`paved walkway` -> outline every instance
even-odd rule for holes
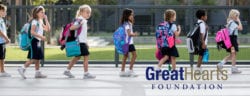
[[[44,73],[48,75],[48,78],[44,79],[34,79],[34,67],[31,67],[26,70],[26,76],[28,77],[26,80],[22,79],[17,72],[17,67],[14,65],[10,65],[5,69],[13,76],[10,78],[0,78],[0,96],[181,96],[232,96],[250,96],[250,65],[239,65],[240,69],[244,72],[241,74],[228,74],[228,80],[222,81],[214,80],[217,75],[213,73],[213,80],[209,80],[205,81],[199,80],[198,81],[192,80],[188,77],[189,80],[179,81],[166,81],[162,80],[156,81],[150,81],[146,80],[145,74],[146,66],[136,65],[134,70],[139,74],[139,77],[133,78],[124,78],[118,76],[120,68],[114,68],[113,65],[97,65],[99,66],[90,65],[90,72],[97,75],[97,78],[93,80],[86,80],[82,79],[83,75],[82,67],[78,65],[72,69],[72,73],[75,74],[76,78],[69,79],[62,75],[62,74],[66,66],[48,66],[41,69]],[[216,66],[204,66],[203,70],[214,70]],[[226,66],[226,70],[230,71],[230,66]],[[186,90],[183,86],[189,87]],[[154,85],[154,89],[152,89],[152,84]],[[222,85],[222,88],[218,87],[218,86]],[[167,86],[171,86],[171,88],[167,88]],[[190,67],[186,65],[182,66]],[[200,88],[197,86],[200,85]],[[179,86],[180,88],[175,87]],[[180,67],[180,65],[177,66]]]

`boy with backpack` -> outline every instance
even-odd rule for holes
[[[204,10],[200,10],[202,9],[198,10],[196,13],[196,16],[198,20],[197,22],[199,25],[200,38],[201,44],[199,45],[200,47],[198,51],[198,56],[199,54],[197,64],[196,71],[199,71],[200,75],[202,71],[201,68],[201,67],[203,56],[204,54],[207,49],[207,45],[208,39],[207,41],[208,35],[208,28],[205,22],[207,21],[207,12]]]
[[[4,62],[6,51],[5,44],[8,44],[10,41],[8,37],[6,31],[7,33],[6,29],[6,25],[3,18],[4,17],[6,16],[7,7],[5,5],[1,4],[0,5],[0,77],[11,77],[11,75],[9,73],[5,72],[4,67]]]

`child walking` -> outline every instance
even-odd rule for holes
[[[156,68],[158,69],[156,70],[161,70],[162,65],[169,59],[171,59],[172,69],[175,70],[176,68],[176,57],[179,57],[179,54],[177,49],[175,45],[175,42],[174,45],[172,48],[170,48],[166,46],[160,46],[160,49],[161,53],[164,57],[160,59]],[[164,14],[164,22],[165,22],[168,29],[168,35],[170,36],[174,36],[174,39],[178,37],[180,34],[181,33],[181,29],[180,24],[178,27],[172,22],[176,21],[176,11],[172,9],[167,9]],[[165,41],[166,44],[167,42],[167,40],[163,40]],[[167,39],[166,37],[165,39]]]
[[[5,5],[1,4],[0,5],[0,77],[11,77],[11,75],[9,73],[5,72],[4,67],[4,61],[6,53],[6,43],[7,45],[10,41],[7,35],[6,26],[6,25],[3,18],[6,16],[7,7]]]
[[[202,72],[201,66],[202,62],[202,59],[204,54],[207,49],[207,47],[208,39],[207,41],[208,35],[208,28],[206,23],[207,19],[207,12],[205,10],[201,9],[200,9],[198,10],[197,10],[196,14],[197,20],[198,18],[197,22],[199,25],[200,31],[201,37],[200,35],[201,43],[201,47],[200,45],[201,50],[198,51],[198,55],[199,55],[198,57],[197,66],[195,70],[199,72],[198,74],[201,74]]]
[[[232,74],[236,73],[240,73],[243,71],[238,70],[238,68],[236,66],[236,52],[240,51],[239,50],[239,47],[237,38],[238,36],[238,32],[239,30],[243,30],[243,27],[241,22],[239,18],[240,14],[241,13],[237,10],[235,9],[231,9],[233,10],[230,10],[229,15],[227,21],[227,28],[229,28],[230,36],[230,40],[232,44],[232,47],[226,50],[226,51],[230,53],[230,54],[225,57],[222,61],[217,64],[217,68],[220,70],[222,70],[223,66],[227,61],[231,59],[232,65],[231,70]]]
[[[133,37],[137,36],[137,33],[135,32],[133,32],[134,15],[134,13],[132,9],[127,8],[123,10],[123,12],[122,16],[121,21],[120,23],[125,27],[126,35],[127,35],[126,42],[129,42],[129,52],[132,53],[132,57],[130,63],[129,71],[125,72],[125,67],[127,58],[129,57],[129,53],[125,54],[124,55],[122,60],[122,64],[121,68],[120,77],[135,77],[139,76],[133,71],[133,66],[137,57],[136,49],[134,45]]]
[[[82,28],[81,32],[78,37],[79,38],[77,38],[80,44],[81,55],[79,56],[73,57],[71,61],[69,63],[67,68],[64,72],[63,74],[69,77],[69,78],[73,78],[75,77],[70,71],[71,69],[74,65],[81,57],[82,55],[83,57],[83,61],[84,59],[83,63],[84,71],[83,79],[92,79],[96,78],[96,76],[92,74],[91,75],[88,71],[88,65],[89,53],[88,49],[89,47],[87,43],[87,19],[89,19],[91,15],[91,7],[88,5],[84,5],[80,6],[77,12],[76,17],[77,21],[75,21],[73,26],[70,27],[70,30],[76,30],[81,27]],[[79,21],[80,19],[80,23]]]
[[[46,38],[47,37],[43,36],[44,31],[49,32],[50,30],[50,25],[46,15],[45,14],[45,10],[43,6],[36,6],[32,11],[31,28],[30,33],[31,31],[31,39],[32,37],[31,44],[31,48],[29,49],[28,56],[27,55],[28,60],[22,67],[18,68],[18,71],[22,78],[26,79],[26,76],[24,75],[26,68],[27,68],[33,63],[35,63],[35,78],[46,78],[47,76],[41,73],[39,66],[40,62],[40,60],[44,58],[44,56],[43,51],[41,46],[41,42],[46,40]],[[43,19],[45,21],[45,25],[43,21]]]

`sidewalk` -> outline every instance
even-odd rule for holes
[[[162,80],[156,81],[150,81],[146,80],[145,74],[146,66],[144,65],[135,65],[134,71],[139,74],[139,77],[134,78],[130,77],[129,78],[119,77],[120,68],[116,68],[112,65],[90,65],[89,71],[97,76],[97,78],[93,80],[83,80],[83,69],[80,64],[72,68],[72,72],[77,78],[69,79],[62,75],[62,74],[65,69],[66,64],[59,65],[52,65],[40,68],[44,74],[48,74],[48,78],[44,79],[34,79],[34,67],[31,67],[26,70],[26,76],[28,77],[26,80],[22,79],[17,72],[17,67],[12,65],[7,65],[6,71],[10,73],[13,76],[10,78],[0,78],[0,96],[181,96],[204,96],[202,95],[211,96],[246,96],[250,96],[250,65],[239,65],[240,70],[244,72],[240,74],[228,74],[228,80],[222,81],[215,80],[205,81],[198,80],[198,81],[193,80],[175,81],[166,81]],[[161,89],[152,89],[152,84],[183,84],[222,84],[224,89],[212,89],[214,90],[206,89],[194,89],[196,90],[188,89]],[[205,65],[207,66],[203,66],[203,70],[214,70],[216,66]],[[231,73],[230,66],[225,66],[225,69]],[[186,67],[190,67],[187,65],[180,65]],[[212,75],[216,77],[216,73]],[[146,65],[148,66],[155,66],[153,65]],[[181,67],[178,64],[177,67]],[[165,65],[164,68],[168,68]]]

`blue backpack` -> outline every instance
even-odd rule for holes
[[[31,31],[30,33],[31,29],[31,23],[26,23],[22,28],[19,35],[19,45],[20,49],[24,51],[28,51],[30,49],[31,45],[31,41],[33,38],[33,36],[31,36]],[[36,25],[39,26],[39,24]]]
[[[169,23],[164,21],[165,22],[161,22],[156,28],[156,32],[155,34],[156,38],[156,42],[157,48],[167,47],[171,48],[173,46],[174,42],[173,40],[174,40],[173,34],[170,33],[170,30],[172,26],[173,25]]]
[[[129,49],[129,44],[131,37],[128,38],[128,42],[126,42],[126,37],[127,37],[125,29],[123,25],[119,26],[121,27],[117,27],[119,28],[114,32],[113,37],[113,41],[116,49],[119,54],[124,54],[128,53]]]

